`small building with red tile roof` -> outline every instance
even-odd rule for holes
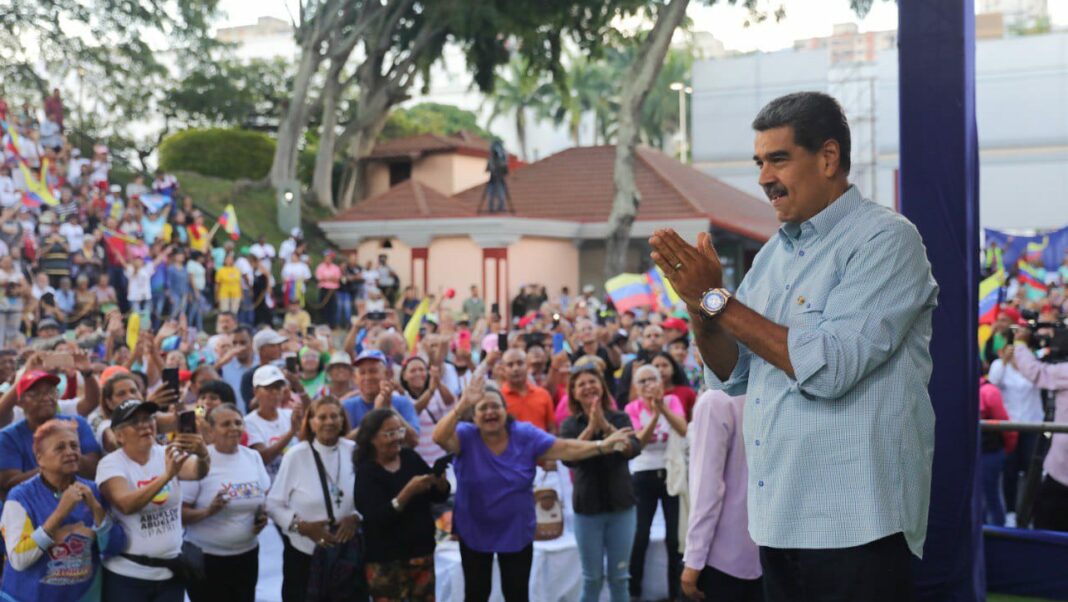
[[[601,290],[609,218],[613,200],[614,146],[573,147],[512,171],[506,178],[510,195],[510,212],[486,213],[484,199],[484,182],[455,193],[436,188],[416,176],[364,200],[320,225],[331,241],[341,249],[358,251],[359,260],[365,263],[384,253],[403,281],[431,293],[452,288],[460,292],[461,299],[472,284],[480,287],[489,303],[499,303],[503,313],[524,283],[544,284],[553,299],[565,285],[576,299],[580,286],[590,284]],[[627,258],[627,271],[640,272],[651,267],[647,239],[656,228],[671,227],[692,242],[700,231],[711,232],[723,261],[728,284],[736,285],[758,249],[780,226],[769,203],[743,192],[654,149],[639,146],[635,158],[635,179],[641,198]],[[389,156],[409,146],[385,143],[370,156]],[[446,156],[466,156],[455,150],[439,152]],[[486,157],[479,159],[484,173]]]

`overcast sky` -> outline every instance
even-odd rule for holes
[[[897,8],[893,1],[875,0],[872,10],[865,19],[859,20],[849,7],[849,0],[761,0],[762,5],[769,7],[784,5],[787,17],[779,23],[770,22],[746,28],[744,24],[748,14],[745,9],[720,1],[711,6],[699,0],[691,3],[688,11],[696,31],[710,31],[731,50],[745,51],[760,50],[770,51],[790,47],[795,40],[830,35],[833,24],[848,22],[858,22],[862,31],[893,30],[897,24]],[[221,0],[221,6],[226,15],[219,26],[252,24],[259,16],[273,16],[289,20],[287,4],[296,15],[297,0]],[[1048,0],[1049,11],[1054,25],[1068,25],[1068,0]]]

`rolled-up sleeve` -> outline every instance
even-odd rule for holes
[[[714,390],[721,390],[731,396],[738,396],[746,394],[748,386],[749,375],[752,353],[749,348],[737,341],[738,353],[738,358],[734,368],[727,380],[721,380],[707,365],[704,369],[704,379],[707,387]]]
[[[920,236],[912,225],[899,221],[895,226],[879,231],[856,250],[846,263],[839,284],[832,289],[825,302],[821,319],[815,326],[789,328],[788,352],[799,389],[808,396],[833,399],[840,397],[892,356],[923,310],[936,306],[937,290]]]

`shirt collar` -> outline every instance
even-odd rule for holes
[[[850,185],[844,193],[823,210],[805,222],[799,224],[788,222],[782,224],[779,229],[780,236],[792,240],[799,239],[804,230],[812,229],[817,236],[827,235],[841,220],[860,204],[863,199],[855,185]]]

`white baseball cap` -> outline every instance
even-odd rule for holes
[[[256,353],[259,354],[261,348],[268,345],[285,343],[289,338],[269,328],[265,328],[254,335],[253,340],[253,346]]]
[[[266,387],[278,382],[286,382],[286,378],[282,372],[277,366],[271,365],[265,365],[256,369],[253,378],[253,387]]]

